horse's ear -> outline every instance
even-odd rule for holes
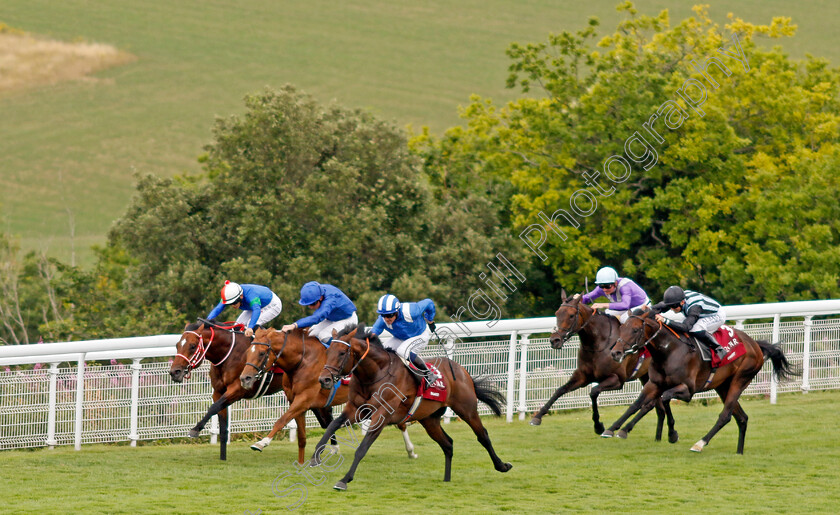
[[[561,302],[564,303],[565,303],[567,296],[565,289],[563,289],[565,288],[561,289]]]
[[[357,328],[354,328],[349,334],[350,338],[354,338],[358,330],[358,326]]]
[[[337,339],[338,337],[338,331],[335,329],[333,329],[332,332],[332,338]]]

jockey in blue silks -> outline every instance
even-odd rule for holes
[[[249,337],[253,337],[255,325],[264,325],[279,315],[282,310],[282,303],[278,296],[265,286],[249,284],[239,284],[226,280],[221,292],[221,301],[210,313],[207,318],[211,320],[215,319],[226,307],[230,305],[243,311],[235,321],[246,326],[245,335]]]
[[[432,385],[435,379],[419,354],[428,343],[434,328],[435,306],[433,300],[425,299],[415,303],[402,303],[393,295],[388,294],[383,296],[378,300],[377,312],[379,316],[371,329],[371,333],[375,335],[381,334],[383,330],[387,331],[393,336],[382,341],[383,346],[388,349],[392,349],[399,356],[411,363],[410,370],[426,379],[428,386]]]
[[[328,347],[332,339],[333,330],[340,332],[345,329],[356,326],[358,322],[355,304],[338,288],[329,284],[322,284],[312,281],[303,285],[300,291],[299,305],[307,306],[314,311],[311,315],[300,319],[292,324],[283,326],[281,331],[287,332],[297,328],[309,328],[309,335],[318,338],[322,344]]]

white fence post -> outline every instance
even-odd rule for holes
[[[50,363],[49,376],[50,383],[49,387],[48,426],[48,433],[46,443],[51,450],[58,443],[55,437],[57,401],[57,379],[59,363]]]
[[[521,349],[520,372],[519,401],[519,420],[524,420],[527,408],[526,399],[527,389],[526,391],[527,381],[527,359],[529,340],[529,334],[524,334],[521,339]]]
[[[75,450],[81,450],[81,441],[83,421],[84,382],[85,362],[85,353],[80,353],[78,359],[76,385],[75,427],[75,436],[74,440],[75,444]]]
[[[220,432],[220,427],[219,422],[218,415],[212,415],[211,422],[209,431],[211,436],[210,441],[211,444],[216,444],[218,440],[218,436]],[[228,412],[228,416],[231,417],[231,411],[229,408]]]
[[[806,316],[804,320],[804,335],[802,384],[801,388],[804,393],[808,393],[810,388],[809,380],[811,347],[811,340],[812,316]]]
[[[781,315],[777,313],[774,317],[771,343],[778,344],[780,337],[780,321]],[[770,404],[776,404],[777,400],[777,392],[778,386],[775,374],[771,373],[770,382]]]
[[[130,416],[130,425],[129,438],[131,441],[130,446],[136,447],[139,436],[139,425],[138,421],[139,403],[139,390],[140,374],[142,366],[140,365],[141,358],[136,358],[132,360],[131,368],[132,372],[131,393]]]
[[[518,332],[514,330],[511,334],[508,361],[507,395],[506,404],[506,418],[507,422],[512,422],[515,398],[515,378],[516,356],[516,349]]]

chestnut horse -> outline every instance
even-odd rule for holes
[[[620,363],[613,360],[610,352],[615,341],[618,337],[620,324],[616,317],[598,312],[582,302],[579,294],[567,299],[563,291],[561,307],[555,313],[557,325],[549,338],[552,348],[560,350],[573,334],[579,334],[580,344],[577,367],[568,381],[558,389],[540,410],[533,415],[530,425],[540,425],[541,419],[559,397],[592,383],[599,383],[589,392],[592,403],[594,431],[601,436],[605,428],[599,417],[597,399],[601,392],[621,389],[627,381],[637,379],[644,385],[648,380],[649,357],[640,363],[640,353],[629,354]],[[678,441],[678,436],[674,428],[674,421],[669,404],[663,405],[659,401],[656,406],[658,420],[655,438],[658,442],[661,438],[665,414],[668,418],[669,440],[672,444]]]
[[[728,364],[713,370],[708,362],[702,360],[699,353],[690,347],[672,330],[655,319],[653,311],[640,316],[632,316],[621,326],[620,335],[612,352],[613,359],[620,361],[625,355],[636,353],[646,346],[651,350],[652,362],[649,370],[650,380],[644,387],[639,397],[608,431],[615,431],[635,412],[640,412],[622,431],[629,432],[640,418],[651,409],[660,396],[665,403],[675,398],[689,403],[695,393],[713,389],[717,392],[723,402],[723,409],[711,430],[690,449],[695,452],[701,452],[722,427],[726,425],[734,414],[739,431],[737,454],[743,454],[748,417],[737,400],[761,369],[766,356],[771,360],[774,374],[778,380],[794,375],[791,366],[780,348],[765,341],[756,341],[741,330],[735,329],[734,334],[745,347],[745,354]]]
[[[322,461],[321,453],[328,438],[336,433],[340,426],[364,422],[369,423],[369,430],[356,450],[353,463],[343,478],[333,486],[338,490],[346,490],[348,483],[352,481],[357,467],[385,425],[402,423],[409,418],[419,421],[431,438],[439,444],[445,456],[444,481],[450,481],[453,441],[441,426],[440,420],[448,406],[469,425],[489,454],[497,471],[506,472],[512,468],[512,464],[504,462],[497,456],[476,408],[479,400],[488,405],[495,414],[499,417],[504,399],[500,393],[493,389],[486,378],[473,378],[459,364],[445,358],[437,358],[436,362],[448,392],[445,402],[423,399],[412,415],[408,416],[417,395],[420,378],[410,371],[393,352],[386,351],[376,335],[367,335],[362,339],[354,338],[358,331],[363,334],[362,325],[343,336],[335,333],[320,380],[321,386],[328,391],[341,378],[352,373],[349,399],[342,413],[329,426],[316,448],[309,466],[320,466]]]
[[[303,464],[306,444],[305,421],[305,413],[307,409],[324,409],[330,411],[329,421],[333,420],[329,407],[347,402],[349,387],[341,384],[334,390],[323,390],[317,380],[326,360],[327,348],[316,338],[308,335],[306,329],[295,329],[287,333],[281,332],[274,329],[258,329],[246,354],[246,366],[242,371],[239,379],[244,388],[250,388],[257,383],[264,373],[275,365],[283,369],[291,387],[287,392],[290,406],[275,423],[272,429],[267,436],[251,446],[252,450],[261,451],[268,446],[276,434],[291,420],[296,420],[298,434],[298,462]],[[407,453],[410,458],[416,458],[413,445],[410,440],[405,425],[400,425]],[[336,445],[336,439],[332,438],[332,444]]]

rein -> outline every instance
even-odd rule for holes
[[[273,352],[269,343],[265,342],[253,342],[252,345],[262,345],[266,346],[268,350],[259,366],[249,362],[245,363],[247,367],[249,365],[257,370],[255,380],[259,380],[268,368],[268,363],[270,355]],[[302,341],[302,351],[300,361],[293,367],[291,367],[287,370],[284,369],[285,372],[290,373],[298,369],[305,358],[305,349],[306,351],[305,337],[303,333],[301,333]],[[282,355],[288,342],[289,333],[288,332],[284,333],[283,345],[282,345],[280,350],[275,354],[275,358],[271,364],[272,367],[276,365],[277,361]]]
[[[600,314],[595,310],[593,312],[589,319],[584,322],[578,321],[579,328],[575,330],[569,329],[563,337],[562,339],[564,344],[570,340],[573,335],[578,333],[584,329],[592,320],[596,314]],[[582,319],[582,313],[580,309],[580,303],[576,308],[576,313],[579,317],[575,320]],[[555,325],[555,331],[559,332],[559,327]],[[609,328],[612,330],[612,327]]]
[[[640,338],[637,339],[636,343],[630,346],[630,348],[624,351],[624,355],[630,355],[638,353],[641,349],[647,346],[652,340],[656,338],[661,331],[663,327],[668,327],[659,322],[658,321],[659,327],[653,335],[641,344],[639,344]],[[627,319],[631,318],[635,318],[639,319],[643,321],[643,327],[647,326],[646,319],[636,315],[632,315]],[[620,341],[626,343],[620,336],[613,345],[611,349]]]
[[[339,367],[335,367],[325,364],[323,368],[329,372],[334,383],[341,379],[343,371],[352,352],[352,348],[351,344],[342,340],[339,339],[332,342],[340,342],[348,347],[348,351],[345,355]],[[367,346],[365,351],[361,357],[356,362],[349,372],[344,375],[352,376],[356,369],[369,353],[370,349],[370,341],[368,336],[365,339]]]

